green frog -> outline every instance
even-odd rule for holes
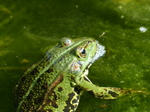
[[[15,89],[16,100],[17,108],[17,112],[75,112],[78,106],[80,98],[83,92],[87,92],[93,95],[98,98],[103,99],[115,99],[121,96],[128,94],[130,91],[119,88],[111,87],[100,87],[92,83],[88,77],[88,70],[91,65],[100,57],[102,57],[105,53],[105,47],[103,46],[97,41],[91,38],[87,38],[71,39],[64,36],[56,46],[48,50],[45,55],[40,61],[29,68],[20,79]]]

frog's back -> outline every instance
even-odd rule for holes
[[[67,66],[71,66],[67,64],[70,63],[74,60],[68,55],[64,55],[66,56],[60,57],[59,61],[55,61],[55,62],[51,64],[52,65],[46,68],[48,69],[45,69],[46,65],[50,65],[47,63],[51,63],[51,60],[43,60],[29,68],[21,78],[17,86],[16,87],[16,92],[15,90],[17,102],[18,107],[17,112],[22,112],[30,111],[32,112],[37,111],[41,112],[45,111],[53,112],[57,111],[60,112],[62,111],[67,112],[72,111],[76,109],[79,101],[80,94],[80,90],[77,88],[72,87],[71,83],[70,82],[71,78],[69,73],[67,72],[69,71]]]
[[[25,82],[23,81],[21,81],[22,84],[18,86],[17,91],[16,89],[16,94],[18,98],[18,111],[16,112],[25,112],[29,111],[33,112],[37,111],[42,112],[47,112],[45,111],[52,112],[57,112],[55,111],[62,112],[60,111],[69,112],[70,110],[74,110],[77,108],[80,96],[79,94],[80,92],[81,91],[76,88],[72,88],[70,84],[70,83],[67,82],[68,79],[63,79],[63,73],[61,76],[61,74],[54,80],[52,81],[55,83],[49,84],[49,82],[47,80],[50,76],[47,74],[43,75],[41,75],[43,76],[36,81],[38,82],[33,85],[33,83],[27,83],[29,79],[30,81],[33,79],[27,78]],[[65,87],[63,86],[66,85],[66,81],[69,85]],[[33,87],[31,90],[30,88],[33,86]],[[23,79],[22,77],[21,80]],[[28,85],[29,84],[31,85]],[[27,88],[29,89],[26,89]]]

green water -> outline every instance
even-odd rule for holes
[[[94,83],[100,86],[105,86],[125,88],[130,88],[143,91],[150,92],[150,26],[150,4],[149,0],[49,0],[45,1],[31,0],[33,1],[25,0],[0,0],[0,112],[15,112],[13,94],[13,89],[19,78],[27,68],[41,59],[44,54],[47,47],[52,47],[63,37],[77,38],[78,37],[93,37],[106,47],[107,52],[105,56],[94,63],[90,69],[89,77],[92,81]],[[150,108],[150,95],[143,93],[134,94],[115,100],[100,100],[86,93],[82,97],[77,112],[149,112]]]

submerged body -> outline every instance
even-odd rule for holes
[[[78,105],[80,97],[84,91],[91,93],[96,97],[103,99],[115,99],[122,95],[126,94],[126,90],[122,90],[119,88],[104,87],[100,87],[95,85],[89,80],[87,76],[88,74],[88,70],[92,63],[100,57],[104,55],[105,51],[104,46],[100,45],[97,41],[91,38],[84,38],[72,40],[68,38],[63,38],[56,46],[49,50],[41,61],[29,68],[21,78],[15,90],[17,102],[17,112],[75,112]]]

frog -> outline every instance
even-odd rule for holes
[[[87,38],[87,37],[72,39],[67,37],[63,37],[53,48],[48,49],[44,57],[40,61],[33,65],[29,68],[27,70],[20,79],[17,84],[15,90],[16,112],[75,112],[79,104],[80,99],[83,93],[86,92],[92,95],[97,98],[102,99],[116,99],[122,96],[129,94],[131,92],[128,90],[115,87],[101,87],[97,85],[93,84],[93,83],[88,77],[88,72],[91,65],[98,59],[104,55],[106,51],[104,46],[102,45],[96,40],[92,38]]]

